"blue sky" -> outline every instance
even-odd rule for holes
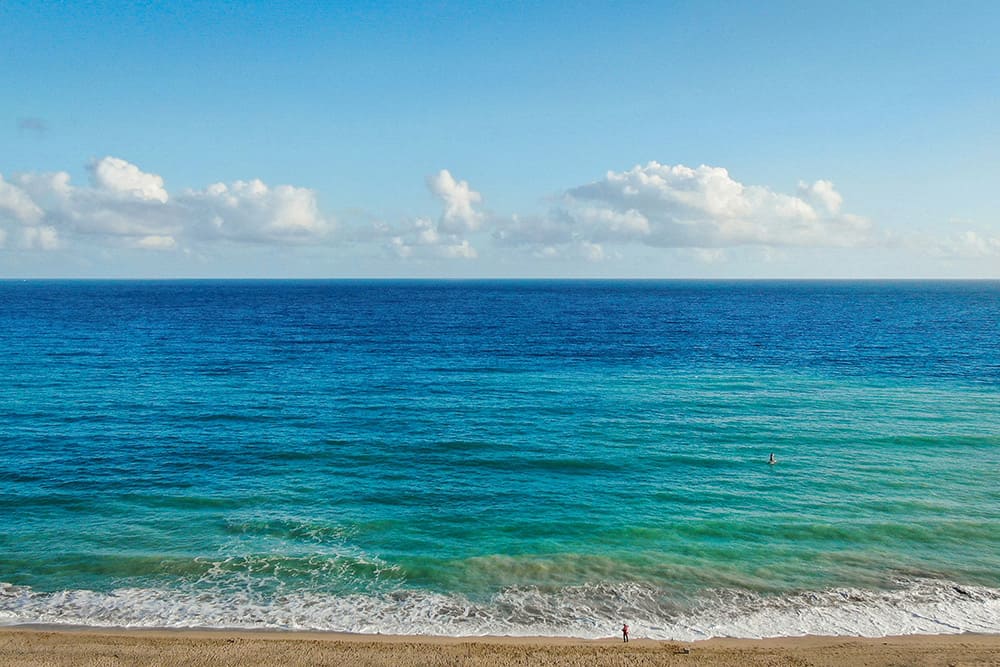
[[[935,3],[445,3],[166,3],[64,3],[6,1],[0,5],[0,277],[375,277],[1000,277],[1000,39],[1000,3]]]

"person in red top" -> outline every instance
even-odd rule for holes
[[[623,623],[622,630],[623,642],[628,642],[629,640],[629,627],[627,624]]]

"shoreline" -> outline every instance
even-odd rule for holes
[[[0,627],[0,663],[30,666],[49,665],[259,665],[282,664],[431,665],[606,665],[635,664],[662,665],[827,665],[835,667],[859,664],[874,665],[1000,665],[1000,634],[909,635],[888,637],[807,636],[758,639],[716,638],[687,642],[635,638],[626,645],[617,636],[598,639],[559,637],[376,635],[313,631],[111,628],[33,624]]]

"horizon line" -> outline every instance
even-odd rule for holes
[[[0,277],[0,282],[206,282],[378,282],[593,282],[1000,282],[1000,277],[550,277],[489,277],[395,277],[389,276],[359,277],[222,277],[203,276],[199,277]]]

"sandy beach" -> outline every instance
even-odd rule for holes
[[[449,638],[355,635],[297,632],[173,631],[26,628],[0,629],[0,664],[37,667],[62,665],[85,666],[148,665],[180,666],[315,665],[321,664],[387,666],[404,665],[451,666],[538,665],[576,666],[591,665],[796,665],[837,666],[1000,665],[1000,635],[946,635],[879,638],[813,637],[754,640],[718,639],[689,643],[635,639],[626,645],[614,638],[593,641],[561,638]]]

